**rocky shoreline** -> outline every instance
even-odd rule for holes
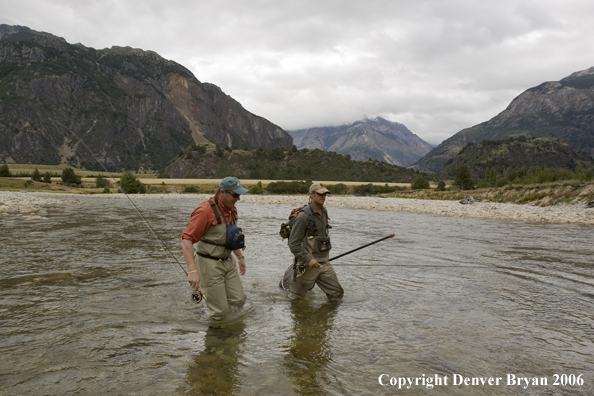
[[[64,200],[57,199],[52,197],[51,194],[45,194],[25,192],[20,192],[0,191],[0,216],[7,215],[17,216],[23,220],[42,220],[46,219],[47,211],[47,206],[59,204],[65,204]]]
[[[566,223],[594,225],[594,209],[582,204],[561,204],[543,207],[526,204],[522,205],[518,204],[481,201],[476,201],[462,205],[459,201],[395,198],[342,196],[331,196],[326,200],[327,207],[338,207],[390,211],[396,212],[401,211],[418,214],[428,214],[457,217],[553,223]],[[32,192],[18,192],[0,191],[0,216],[17,216],[23,220],[43,220],[47,214],[46,206],[65,204],[66,200],[60,198],[64,194]],[[260,204],[284,204],[294,206],[302,205],[307,202],[307,197],[303,195],[276,196],[272,195],[252,195],[248,194],[241,197],[241,202]],[[207,199],[211,196],[207,194],[148,194],[144,195],[132,195],[131,199],[190,199],[198,201]],[[93,195],[71,194],[81,200],[89,196],[105,199],[127,199],[124,194],[97,194]]]

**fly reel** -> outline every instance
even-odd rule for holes
[[[202,292],[199,290],[197,291],[195,291],[191,296],[192,301],[197,304],[201,302],[202,301],[204,297]]]

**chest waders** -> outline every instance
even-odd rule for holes
[[[198,269],[210,318],[214,320],[223,320],[229,312],[229,305],[242,306],[246,299],[236,266],[235,260],[231,256],[232,251],[226,243],[229,226],[237,220],[236,212],[231,210],[233,220],[230,224],[225,218],[223,212],[218,210],[214,202],[209,201],[217,221],[217,225],[211,225],[201,239],[195,245],[195,258],[198,263]]]
[[[227,243],[227,231],[231,225],[234,227],[238,217],[233,209],[231,209],[231,213],[233,221],[229,223],[224,214],[217,209],[218,200],[215,196],[215,203],[211,200],[208,201],[215,215],[217,222],[217,226],[211,226],[197,244],[196,254],[201,257],[214,260],[219,260],[224,261],[230,258],[231,250]]]
[[[323,263],[329,261],[329,252],[331,248],[330,238],[328,236],[328,221],[327,216],[323,210],[321,216],[321,229],[318,228],[316,223],[310,206],[308,205],[301,210],[306,213],[309,219],[309,223],[303,240],[302,245],[309,254],[319,262]],[[293,281],[297,279],[297,274],[304,274],[309,263],[299,263],[295,256],[293,267]]]

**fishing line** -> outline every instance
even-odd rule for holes
[[[74,146],[75,151],[78,144],[82,144],[86,148],[96,161],[110,177],[121,193],[123,193],[139,215],[161,247],[161,251],[166,251],[165,255],[169,263],[173,266],[175,266],[171,259],[172,257],[184,272],[188,276],[187,270],[182,265],[177,258],[158,236],[157,234],[151,225],[128,195],[117,182],[114,176],[107,169],[104,164],[99,161],[95,155],[85,143],[73,132],[58,122],[50,118],[49,120],[55,124],[59,128],[60,126],[74,136],[77,140]],[[193,293],[192,296],[192,300],[198,303],[203,298],[202,293],[198,291],[199,294]],[[85,137],[94,127],[97,121],[95,121],[89,130],[85,133]],[[186,280],[182,278],[182,283],[187,289]],[[166,255],[168,251],[169,255]]]
[[[102,162],[101,163],[92,151],[82,140],[78,135],[60,123],[52,119],[48,119],[59,128],[60,126],[74,136],[78,140],[74,145],[75,151],[78,144],[82,144],[113,181],[121,193],[124,194],[137,213],[144,222],[165,253],[166,258],[171,265],[175,266],[171,258],[176,262],[186,275],[188,275],[187,271],[182,265],[177,258],[159,237],[154,229],[133,201],[117,182],[115,178]],[[423,267],[436,268],[440,267],[449,268],[453,267],[460,268],[485,268],[485,266],[453,265],[408,265],[404,264],[400,265],[386,264],[341,264],[339,266],[377,267],[414,267],[419,268]],[[328,261],[334,260],[384,240],[390,238],[394,237],[394,233],[390,235],[334,257]],[[197,303],[201,301],[203,297],[202,293],[198,290],[192,294],[192,300]],[[85,136],[93,129],[96,124],[96,120],[85,134]],[[181,279],[183,285],[187,288],[185,279]]]

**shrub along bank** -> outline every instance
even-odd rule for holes
[[[442,184],[442,189],[427,189],[411,190],[403,187],[373,184],[369,183],[356,185],[341,183],[327,185],[333,195],[362,195],[437,200],[461,200],[471,196],[476,199],[494,202],[504,202],[545,206],[562,203],[573,204],[585,204],[594,200],[594,182],[588,182],[584,183],[576,180],[553,183],[540,183],[521,185],[508,185],[500,187],[479,188],[472,190],[454,191],[446,190]],[[22,190],[35,191],[63,192],[89,194],[98,193],[116,193],[120,191],[109,180],[105,180],[100,174],[92,182],[84,181],[76,187],[64,181],[51,183],[22,178],[18,178],[12,173],[9,177],[0,177],[0,190],[7,190],[18,191]],[[187,184],[182,183],[178,180],[173,180],[168,185],[166,181],[157,185],[147,185],[144,191],[148,193],[214,193],[218,180],[206,180],[195,186],[189,179]],[[261,181],[253,185],[246,185],[252,194],[307,194],[311,180],[303,181],[280,181],[272,182],[264,187]],[[129,183],[123,183],[125,187],[129,184],[131,188],[130,193],[142,193],[142,187],[133,174],[123,178],[129,179]],[[52,172],[54,178],[58,173]]]

